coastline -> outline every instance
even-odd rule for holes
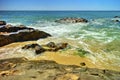
[[[34,21],[32,25],[30,25],[34,27],[30,28],[32,27],[27,27],[23,25],[12,25],[4,23],[4,24],[0,29],[0,59],[0,69],[1,67],[0,73],[0,77],[2,76],[3,80],[9,78],[12,74],[13,76],[11,77],[15,77],[19,75],[22,76],[27,73],[26,68],[28,67],[25,67],[25,71],[22,71],[22,67],[26,66],[30,67],[30,75],[32,71],[37,71],[32,69],[33,65],[42,67],[42,69],[45,63],[48,67],[44,70],[48,70],[49,65],[53,73],[56,68],[55,64],[58,67],[62,66],[60,65],[71,66],[73,69],[75,65],[81,69],[85,69],[85,75],[86,74],[90,76],[95,76],[99,77],[103,79],[107,79],[109,80],[108,76],[111,75],[120,77],[118,75],[120,71],[120,67],[119,63],[120,59],[119,51],[119,42],[120,44],[119,37],[119,25],[120,19],[119,21],[119,16],[115,16],[115,18],[107,19],[109,18],[93,19],[89,20],[82,18],[78,18],[68,17],[60,19],[56,19],[53,23],[51,21],[47,21],[45,20],[44,22],[40,21],[40,22],[36,20],[38,22],[34,23],[37,24],[33,26]],[[70,74],[70,78],[72,79],[71,75],[72,76],[76,76],[75,72],[71,72],[74,74]],[[22,56],[23,61],[22,64],[19,60]],[[39,64],[39,61],[43,61],[42,65],[36,65]],[[18,69],[18,73],[14,72],[14,69]],[[92,71],[87,70],[91,69],[96,72],[92,74]],[[80,74],[75,80],[79,80],[79,79]],[[95,71],[100,69],[100,73]],[[79,71],[82,75],[84,72]],[[15,61],[15,64],[14,61],[15,60],[18,60],[18,63]],[[45,74],[49,75],[49,73],[45,72]],[[5,66],[6,70],[5,71],[3,66]],[[102,76],[106,76],[107,75],[107,77],[105,78]],[[48,63],[52,61],[54,63]],[[18,66],[20,65],[18,64],[23,65],[24,66]],[[118,78],[117,77],[114,79],[116,80]],[[109,75],[108,73],[112,72]],[[113,27],[117,25],[117,27]],[[27,64],[30,63],[31,65]],[[55,76],[59,77],[58,75]],[[44,71],[41,72],[44,73]],[[108,27],[105,26],[107,25]],[[19,67],[20,69],[17,68]],[[70,70],[72,69],[67,69]],[[105,72],[108,71],[107,73]],[[4,77],[7,76],[6,78]]]

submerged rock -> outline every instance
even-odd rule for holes
[[[88,54],[89,54],[91,53],[85,50],[80,48],[76,48],[77,52],[75,54],[79,55],[79,56],[83,57]]]
[[[83,18],[63,18],[58,20],[57,20],[54,22],[63,23],[81,23],[82,22],[83,23],[87,23],[89,21]]]
[[[82,67],[74,65],[65,65],[59,64],[54,61],[42,60],[33,61],[21,58],[10,58],[12,59],[8,59],[0,60],[0,79],[3,80],[33,80],[33,79],[36,80],[119,80],[120,78],[120,72],[109,70],[105,70],[93,68]],[[11,66],[16,65],[13,67]],[[9,65],[10,64],[12,65]]]
[[[4,21],[0,21],[0,26],[5,25],[6,25],[6,22]]]

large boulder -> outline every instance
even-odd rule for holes
[[[63,23],[81,23],[82,22],[83,23],[87,23],[89,21],[83,18],[63,18],[58,20],[57,20],[54,22]]]
[[[38,40],[40,38],[45,38],[51,36],[51,35],[45,32],[41,31],[31,28],[29,28],[23,25],[18,26],[18,27],[10,25],[6,25],[2,27],[0,27],[0,47],[14,42],[30,41],[34,40]]]
[[[15,34],[5,35],[0,35],[0,47],[14,42],[18,42],[27,41],[38,40],[40,38],[45,38],[51,36],[51,35],[45,32],[36,30],[32,30],[34,31],[24,32],[20,32]]]
[[[0,21],[0,26],[5,25],[6,25],[6,22],[4,21]]]

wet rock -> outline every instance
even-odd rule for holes
[[[0,21],[0,26],[5,25],[6,25],[6,22],[4,21]]]
[[[35,53],[38,54],[42,53],[46,51],[44,48],[40,47],[38,48],[40,49],[35,49]]]
[[[47,44],[45,45],[51,49],[48,49],[48,51],[56,51],[67,48],[68,44],[69,43],[59,43],[55,44],[54,42],[50,42]]]
[[[86,65],[85,62],[81,62],[80,64],[81,66],[85,66]]]
[[[38,45],[37,45],[33,48],[35,49],[35,53],[38,54],[42,53],[46,51],[42,46]]]
[[[83,18],[63,18],[58,20],[57,20],[54,22],[63,23],[81,23],[82,22],[83,23],[87,23],[89,21]]]
[[[114,22],[120,22],[119,20],[114,20]]]
[[[27,44],[29,45],[25,45],[25,46],[21,48],[24,49],[31,49],[35,50],[35,53],[38,54],[42,53],[42,52],[46,51],[43,47],[38,44]]]
[[[49,42],[48,44],[45,45],[43,45],[42,46],[38,44],[28,44],[22,47],[22,49],[33,49],[35,51],[35,54],[39,54],[45,52],[45,51],[51,51],[52,52],[52,51],[54,52],[54,51],[57,51],[62,49],[65,49],[67,47],[68,43],[57,43],[56,45],[54,42]],[[46,46],[46,47],[45,46]],[[45,48],[44,47],[45,47]]]
[[[56,48],[59,49],[63,49],[67,47],[68,43],[58,43],[57,45],[56,43]]]
[[[37,44],[27,44],[29,45],[25,45],[25,46],[21,48],[24,49],[28,49],[33,48],[41,46]]]
[[[116,16],[113,18],[120,18],[120,16]]]
[[[0,28],[0,32],[7,32],[7,33],[20,31],[21,30],[35,30],[32,28],[28,28],[23,25],[18,26],[18,27],[10,25],[9,23],[8,25],[6,25]]]
[[[43,31],[41,31],[31,28],[29,28],[23,25],[20,25],[16,27],[17,26],[13,26],[9,24],[7,25],[1,26],[0,29],[0,47],[1,47],[8,44],[16,42],[30,41],[37,40],[41,38],[46,38],[51,36],[51,35]],[[0,21],[0,24],[5,24],[5,22],[4,21]]]
[[[49,42],[49,43],[45,45],[50,48],[55,48],[56,46],[57,45],[53,42]]]
[[[0,35],[0,47],[14,42],[18,42],[29,41],[37,40],[41,38],[46,38],[50,36],[51,36],[51,35],[42,31],[34,30],[35,31],[24,32],[20,32],[15,34],[5,35]]]

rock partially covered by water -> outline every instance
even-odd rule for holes
[[[7,25],[6,25],[0,28],[0,32],[5,32],[9,33],[12,32],[16,32],[20,30],[35,30],[33,28],[29,28],[23,25],[20,25],[16,27],[17,26],[13,26],[9,24]]]
[[[120,18],[120,16],[114,16],[114,18]]]
[[[46,38],[50,36],[51,36],[51,35],[42,31],[34,30],[33,31],[25,32],[20,32],[15,34],[5,35],[0,35],[0,47],[11,43],[16,42],[28,41],[37,40],[41,38]]]
[[[112,20],[115,22],[120,22],[120,20]]]
[[[57,45],[53,42],[50,42],[45,45],[50,48],[55,48],[56,46]]]
[[[89,21],[87,19],[81,18],[63,18],[58,20],[57,20],[54,22],[63,23],[82,23],[80,22],[84,23],[87,23]]]
[[[58,51],[58,50],[67,48],[68,44],[69,43],[58,43],[50,42],[47,44],[45,45],[50,48],[49,51]]]
[[[25,58],[10,58],[12,59],[8,59],[0,60],[0,80],[119,80],[120,78],[120,72],[110,70],[102,69],[90,68],[77,66],[75,65],[67,65],[59,64],[54,61],[44,60],[28,60]]]
[[[52,52],[60,50],[67,48],[68,44],[69,43],[57,43],[57,44],[53,42],[49,42],[49,43],[44,45],[40,45],[35,43],[36,44],[28,44],[22,47],[22,49],[31,49],[35,51],[35,54],[39,54],[44,52],[47,51],[51,51]]]
[[[30,44],[26,45],[23,47],[21,48],[24,49],[32,49],[30,48],[34,49],[35,47],[39,47],[41,45],[39,45],[35,43],[36,44]]]
[[[11,25],[6,25],[0,28],[0,47],[11,43],[17,42],[28,41],[37,40],[41,38],[46,38],[50,36],[51,36],[51,35],[43,31],[41,31],[31,28],[26,27],[23,25],[21,25],[17,27],[15,27]]]
[[[34,49],[36,54],[39,54],[45,51],[46,51],[43,47],[38,44],[27,44],[29,45],[25,45],[25,46],[21,48],[24,49]]]
[[[6,25],[6,22],[4,21],[0,21],[0,26],[5,25]]]

